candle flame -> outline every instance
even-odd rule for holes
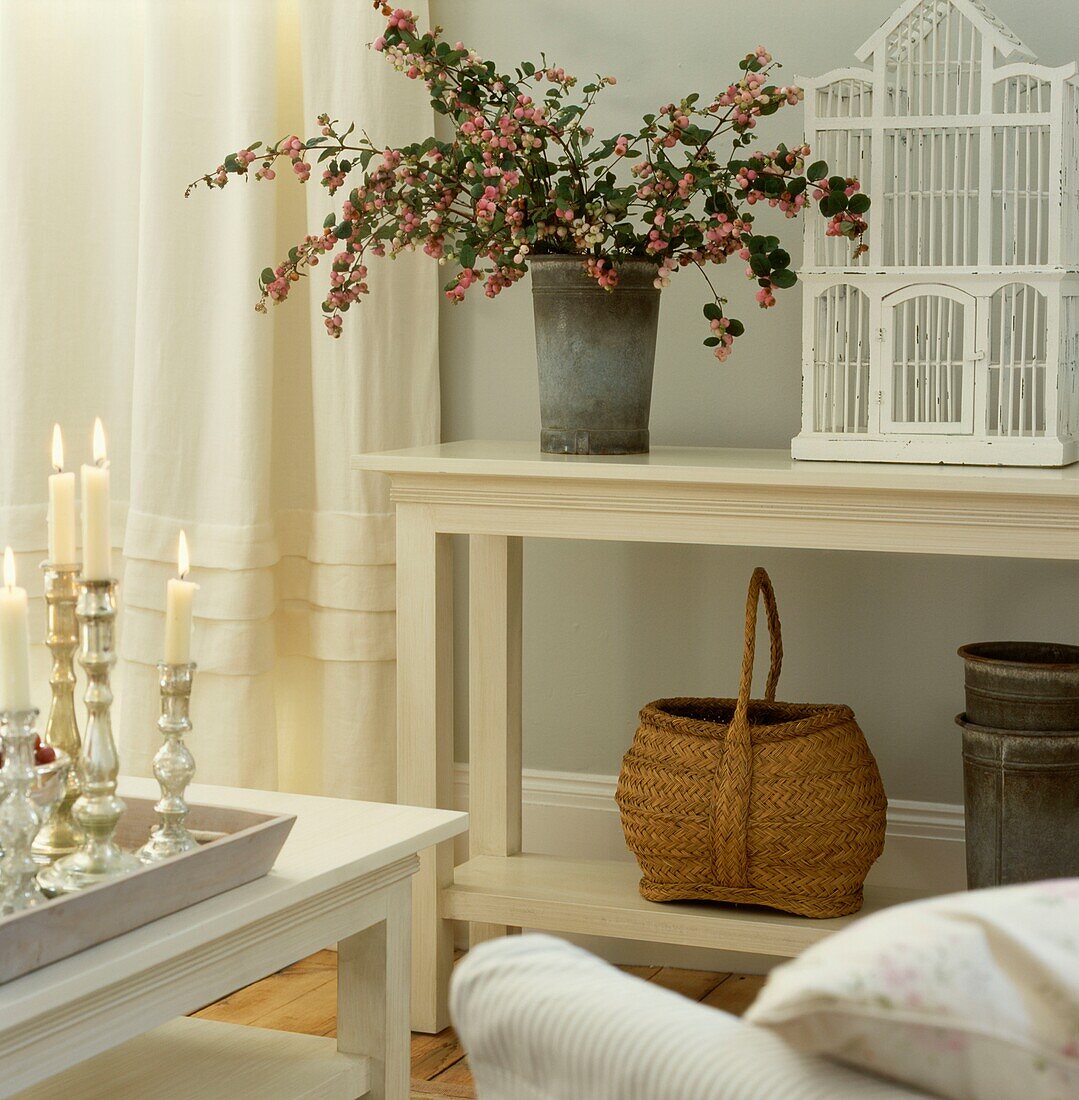
[[[100,418],[96,418],[94,423],[93,436],[93,457],[96,465],[102,466],[106,463],[107,457],[105,435],[102,423]]]
[[[52,465],[58,473],[63,470],[64,460],[62,435],[60,425],[56,422],[53,427],[52,440]]]
[[[178,569],[181,579],[185,577],[190,569],[190,562],[188,546],[185,532],[181,530],[179,537],[178,562]]]
[[[16,575],[14,555],[11,547],[7,546],[4,553],[4,560],[3,571],[4,583],[7,588],[13,588],[16,583]]]

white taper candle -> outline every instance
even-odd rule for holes
[[[190,662],[190,650],[192,631],[193,599],[199,585],[184,579],[190,567],[188,547],[185,533],[181,531],[179,539],[178,564],[179,578],[172,578],[167,581],[164,662],[170,664],[186,664]]]
[[[63,472],[64,461],[62,437],[59,424],[54,424],[52,450],[52,463],[55,471],[49,478],[48,533],[48,562],[55,564],[76,565],[75,510],[75,472]]]
[[[81,469],[82,504],[83,562],[82,576],[86,580],[107,580],[112,578],[111,552],[110,482],[103,427],[99,418],[94,425],[93,452],[95,465],[83,465]]]
[[[0,590],[0,710],[7,711],[29,710],[32,705],[30,689],[29,659],[28,607],[26,590],[16,586],[14,557],[10,545],[4,552],[3,586]]]

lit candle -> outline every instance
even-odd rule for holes
[[[30,709],[32,705],[30,692],[27,594],[25,589],[16,586],[14,557],[10,545],[4,552],[3,576],[4,584],[0,592],[0,711],[18,711]]]
[[[93,442],[94,465],[83,465],[81,469],[82,510],[83,562],[82,576],[84,580],[111,580],[111,535],[109,473],[103,428],[100,419],[95,419]]]
[[[170,578],[167,584],[164,663],[182,665],[190,662],[190,649],[192,630],[192,613],[194,593],[198,590],[199,585],[184,579],[190,567],[188,548],[185,533],[181,531],[179,539],[178,564],[179,578]]]
[[[75,472],[63,472],[63,442],[59,424],[54,424],[52,443],[52,464],[55,471],[49,478],[48,539],[48,562],[55,564],[72,565],[76,563],[75,518]]]

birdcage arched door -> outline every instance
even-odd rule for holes
[[[976,299],[951,285],[921,284],[894,291],[883,299],[881,342],[881,429],[883,434],[973,434],[976,349]]]

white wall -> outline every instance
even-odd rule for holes
[[[788,662],[779,694],[785,699],[845,702],[856,708],[893,798],[958,803],[962,796],[959,736],[952,717],[962,709],[962,671],[954,650],[962,642],[1011,636],[1077,641],[1079,629],[1075,565],[954,558],[539,541],[526,545],[525,761],[532,768],[613,774],[633,733],[637,708],[652,697],[674,694],[729,694],[736,686],[745,584],[754,563],[769,567],[777,589]],[[719,0],[592,2],[577,0],[431,0],[433,20],[506,67],[540,52],[582,78],[598,72],[620,77],[595,117],[598,132],[632,127],[642,114],[692,91],[711,93],[737,75],[736,60],[760,42],[784,63],[784,80],[853,63],[853,51],[897,5],[898,0],[807,0],[751,6]],[[767,315],[752,305],[752,288],[735,263],[718,278],[748,330],[729,363],[719,365],[703,347],[702,287],[695,272],[682,272],[663,295],[652,418],[654,443],[785,448],[798,428],[800,291],[788,292]],[[530,294],[527,281],[492,302],[480,298],[442,311],[443,438],[536,438],[538,421]],[[991,0],[991,6],[1047,64],[1079,58],[1079,29],[1074,0]],[[802,123],[800,109],[770,119],[764,140],[797,139]],[[458,645],[458,757],[464,758],[466,721],[465,647]],[[797,264],[801,237],[796,228],[789,242]]]

